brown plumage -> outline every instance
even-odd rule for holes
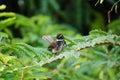
[[[56,40],[52,40],[54,39],[50,36],[48,34],[47,36],[43,36],[42,38],[50,43],[49,47],[48,45],[48,50],[52,51],[53,53],[57,53],[61,51],[66,47],[66,43],[64,39],[64,36],[62,34],[58,34],[56,37]]]

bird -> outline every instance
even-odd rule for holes
[[[58,53],[62,51],[67,45],[66,46],[66,42],[64,38],[63,34],[59,33],[58,35],[57,33],[56,40],[53,39],[50,35],[46,35],[41,38],[50,43],[49,47],[48,45],[48,50],[51,51],[53,52],[51,53]]]

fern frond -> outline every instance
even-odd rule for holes
[[[16,14],[12,12],[2,12],[1,14],[0,12],[0,17],[12,17],[16,16]]]
[[[41,66],[45,64],[50,63],[59,59],[61,59],[65,57],[66,58],[72,56],[77,56],[75,55],[79,56],[78,52],[74,51],[75,50],[71,50],[69,51],[63,52],[58,55],[56,55],[50,58],[43,62],[44,61],[39,62],[40,67]]]
[[[45,49],[41,48],[36,48],[24,43],[19,43],[15,44],[18,45],[20,47],[24,47],[24,49],[28,50],[32,56],[33,55],[35,57],[36,57],[40,60],[41,60],[47,56],[50,56],[52,54],[50,52]]]
[[[4,65],[8,66],[9,64],[7,62],[15,58],[15,56],[3,55],[5,54],[0,53],[0,60]]]
[[[22,69],[30,68],[34,66],[42,66],[46,64],[48,64],[54,61],[56,61],[60,59],[65,58],[72,56],[79,57],[80,54],[76,51],[72,50],[68,51],[67,51],[60,53],[60,54],[49,57],[47,58],[46,56],[46,59],[42,60],[37,64],[23,67]]]
[[[78,44],[73,47],[77,48],[75,49],[79,51],[80,50],[86,48],[93,47],[97,45],[106,44],[114,44],[120,46],[120,43],[116,42],[116,38],[118,38],[118,36],[116,35],[107,35],[105,36],[101,36],[97,38],[94,38],[94,39],[82,42],[78,42]],[[88,36],[87,35],[87,37],[88,37]]]

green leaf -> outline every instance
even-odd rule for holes
[[[95,29],[95,30],[90,31],[90,35],[106,35],[109,34],[104,31]]]
[[[17,45],[22,47],[26,50],[28,50],[28,53],[35,57],[35,56],[39,58],[37,59],[40,59],[41,61],[43,55],[44,56],[46,55],[46,56],[50,54],[49,53],[47,50],[40,48],[35,48],[31,46],[24,43],[17,43]],[[46,53],[45,54],[45,52],[46,52]],[[48,53],[49,54],[47,54],[47,53]],[[46,57],[44,57],[44,58],[45,58]]]
[[[102,61],[97,61],[94,63],[94,67],[100,66],[107,63],[107,61],[104,61],[100,60]]]
[[[6,7],[7,6],[3,4],[1,5],[0,6],[0,10],[4,10]]]
[[[4,55],[1,53],[0,54],[0,61],[4,63],[5,64],[7,64],[7,62],[13,59],[15,59],[15,57],[14,56]]]
[[[110,79],[111,80],[116,80],[115,77],[115,73],[113,69],[112,68],[108,68],[107,71],[109,75]]]
[[[39,74],[30,74],[30,75],[25,77],[25,80],[33,79],[37,78],[38,79],[47,79],[47,77],[43,75]]]
[[[104,0],[100,0],[100,4],[102,4]]]
[[[113,62],[109,60],[107,62],[107,66],[111,68],[114,66],[114,62]]]
[[[31,66],[25,69],[25,71],[31,71],[35,70],[38,71],[47,72],[49,70],[46,68],[44,68],[38,65],[33,66],[35,65]]]
[[[12,12],[2,12],[1,14],[0,12],[0,17],[15,17],[16,14]]]
[[[13,18],[10,18],[0,21],[0,27],[1,25],[0,30],[1,30],[5,28],[6,27],[10,26],[10,25],[14,24],[14,19],[15,21],[16,17],[11,17]]]
[[[6,33],[0,32],[0,36],[1,38],[4,37],[4,38],[8,38],[8,35]],[[0,38],[0,40],[1,40],[1,39]]]

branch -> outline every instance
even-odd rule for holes
[[[57,55],[57,54],[54,56],[50,58],[45,61],[41,61],[37,64],[30,66],[26,66],[21,69],[25,69],[35,66],[42,66],[46,64],[50,63],[59,59],[61,59],[65,57],[69,57],[71,55],[75,56],[76,54],[77,56],[76,52],[77,54],[76,50],[72,50],[64,52],[63,52]]]
[[[104,42],[99,42],[95,44],[94,45],[95,46],[105,44],[114,44],[112,42],[108,41],[102,41]],[[75,50],[79,51],[87,48],[93,47],[93,45],[88,45],[89,46],[81,47],[80,47]],[[120,43],[115,43],[115,45],[120,46]]]
[[[113,10],[115,6],[115,13],[117,13],[117,5],[120,1],[120,0],[118,0],[118,1],[114,3],[110,10],[108,12],[108,23],[112,22],[111,21],[110,18],[110,14]]]
[[[77,46],[76,44],[76,49],[77,51],[87,48],[93,47],[97,45],[108,44],[113,44],[119,46],[120,46],[120,43],[115,41],[120,37],[116,35],[106,35],[108,36],[103,36],[93,39],[92,40],[80,43],[79,42]]]
[[[45,57],[47,58],[42,60],[41,58],[41,61],[36,63],[36,64],[31,65],[27,66],[23,66],[22,68],[19,68],[19,70],[22,70],[30,68],[36,66],[40,66],[40,67],[46,64],[48,64],[59,59],[63,59],[61,58],[72,56],[79,57],[80,54],[79,53],[80,50],[92,47],[99,45],[106,44],[113,44],[119,46],[120,46],[120,43],[118,39],[119,39],[119,36],[115,35],[103,35],[99,36],[97,38],[93,38],[92,40],[92,38],[88,40],[87,38],[90,38],[92,36],[86,36],[82,38],[84,39],[79,39],[79,42],[74,42],[76,43],[71,46],[68,47],[72,49],[65,49],[67,50],[60,53],[56,54],[51,55],[53,56]],[[81,42],[80,43],[81,40],[85,40]]]
[[[99,0],[97,0],[97,3],[96,1],[95,6],[101,1]]]
[[[56,55],[45,61],[41,61],[37,64],[30,66],[26,66],[21,69],[25,69],[35,66],[42,66],[46,64],[50,63],[59,59],[61,59],[65,57],[67,57],[71,55],[75,55],[73,56],[77,55],[77,51],[78,51],[88,48],[99,45],[105,44],[115,44],[113,43],[109,41],[103,41],[96,43],[93,45],[89,45],[84,47],[80,47],[75,50],[72,50],[68,52],[69,51],[61,53],[58,55]],[[120,46],[120,43],[114,43],[116,44],[114,45]]]

